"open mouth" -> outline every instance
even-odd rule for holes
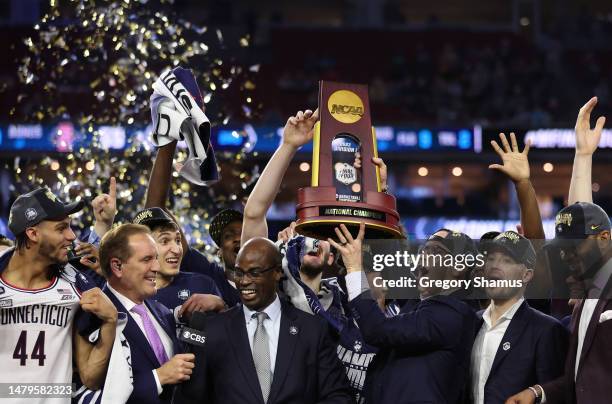
[[[179,260],[178,257],[170,257],[172,258],[167,258],[165,261],[167,264],[172,265],[174,266],[179,264]]]
[[[156,284],[156,276],[154,275],[150,275],[152,276],[147,276],[146,275],[145,280],[152,283],[154,287]]]

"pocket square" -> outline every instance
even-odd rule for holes
[[[612,319],[612,310],[607,310],[600,315],[599,322],[600,323],[607,321]]]

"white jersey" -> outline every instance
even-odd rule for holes
[[[8,284],[0,275],[0,382],[17,385],[25,383],[45,384],[50,383],[71,383],[73,370],[72,338],[74,317],[79,307],[80,293],[75,284],[63,276],[53,278],[46,287],[34,290],[24,289]],[[70,403],[70,398],[19,398],[21,391],[12,389],[18,392],[13,399],[0,398],[0,402],[9,402],[13,404],[28,403],[52,404],[61,403]],[[56,392],[68,393],[65,388],[57,388]],[[7,397],[5,390],[2,397]]]

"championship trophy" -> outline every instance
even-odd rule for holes
[[[399,215],[396,210],[396,199],[382,191],[379,168],[371,162],[372,157],[378,157],[375,131],[371,123],[367,85],[360,85],[321,81],[319,92],[319,109],[320,121],[316,123],[313,141],[312,174],[311,187],[298,189],[298,195],[296,231],[301,234],[318,239],[335,238],[334,228],[343,223],[347,226],[353,235],[357,234],[360,222],[366,223],[366,238],[401,238],[402,234],[399,227]]]

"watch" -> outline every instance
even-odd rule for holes
[[[541,393],[542,389],[541,386],[537,385],[535,385],[539,388],[534,387],[536,386],[531,386],[527,388],[532,391],[535,397],[535,402],[536,404],[540,404],[542,400],[542,396]]]

